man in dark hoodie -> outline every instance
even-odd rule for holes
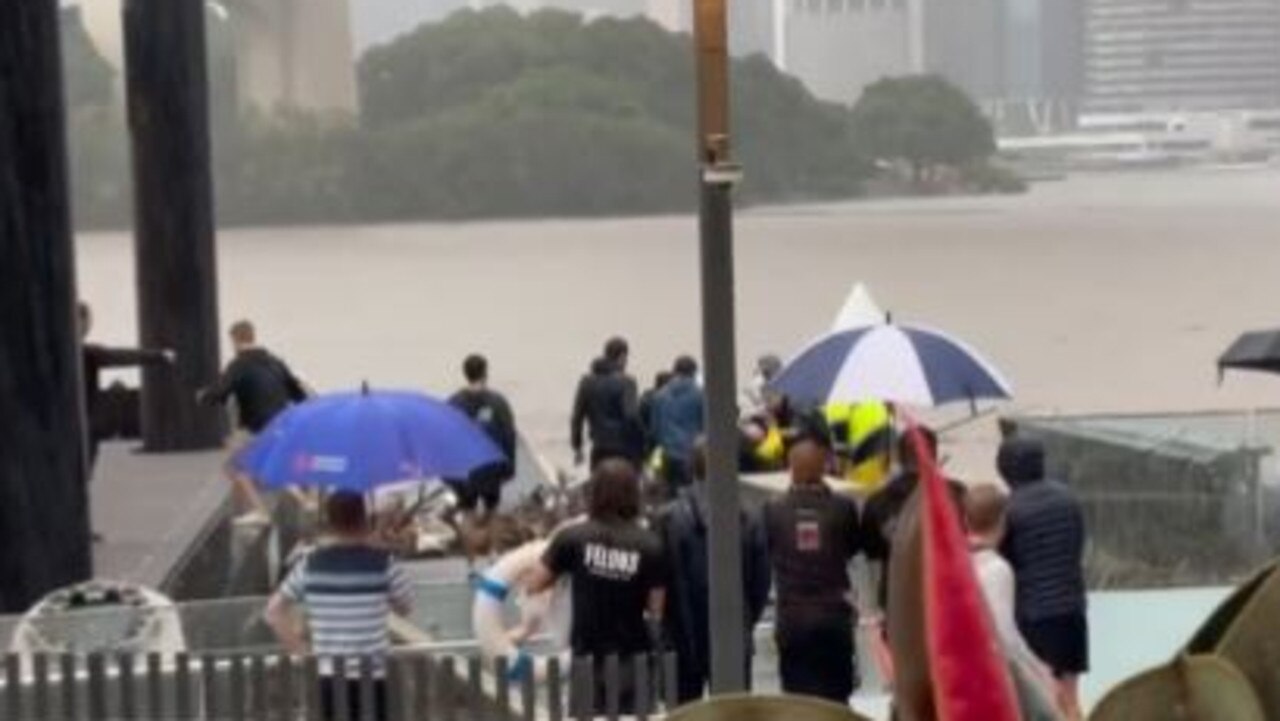
[[[998,470],[1011,488],[1006,535],[1001,551],[1013,568],[1016,579],[1016,613],[1019,629],[1034,652],[1049,665],[1058,681],[1061,704],[1071,718],[1081,718],[1078,694],[1078,677],[1088,671],[1088,635],[1086,593],[1083,564],[1086,529],[1081,506],[1066,484],[1046,478],[1044,445],[1038,440],[1013,437],[1003,442],[998,455]]]
[[[664,617],[667,634],[676,652],[677,662],[678,701],[683,704],[702,699],[710,679],[710,606],[707,523],[708,509],[705,444],[700,439],[694,446],[691,459],[694,484],[680,491],[676,499],[664,508],[657,521],[667,559],[668,581],[667,611]],[[747,653],[747,679],[751,679],[752,632],[765,610],[771,587],[771,572],[766,534],[760,518],[744,510],[741,515],[744,610],[744,630]]]
[[[604,356],[593,362],[590,373],[582,378],[577,389],[571,421],[571,442],[576,463],[581,464],[584,459],[584,426],[589,428],[591,443],[590,467],[594,470],[603,460],[619,458],[629,461],[638,470],[643,462],[644,452],[643,430],[638,413],[638,390],[636,382],[626,371],[629,353],[628,343],[623,338],[613,338],[606,343]]]
[[[671,495],[691,483],[691,458],[695,441],[702,434],[704,427],[704,393],[697,380],[698,366],[692,357],[682,356],[676,360],[673,369],[673,376],[656,398],[653,409],[653,423],[658,444],[662,451],[663,478],[666,482],[667,492]]]
[[[243,474],[236,465],[240,451],[280,413],[293,404],[303,402],[309,393],[285,362],[257,343],[256,329],[249,320],[240,320],[232,325],[229,332],[235,355],[215,384],[198,392],[200,402],[218,406],[234,399],[238,415],[237,432],[231,442],[231,451],[224,470],[248,511],[234,520],[237,525],[255,526],[268,524],[270,520],[266,505],[252,480]]]

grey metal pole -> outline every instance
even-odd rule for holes
[[[700,218],[703,330],[706,395],[706,420],[708,455],[709,540],[711,671],[712,694],[736,693],[745,689],[745,617],[742,576],[739,482],[737,470],[738,448],[734,276],[731,191],[739,172],[729,161],[728,51],[725,0],[695,0],[695,40],[697,48],[699,127],[698,154],[702,165]]]
[[[737,407],[731,185],[726,182],[702,181],[701,234],[703,325],[707,406],[709,530],[712,666],[712,693],[721,694],[745,690],[745,636],[739,489]]]
[[[48,591],[92,576],[86,484],[87,472],[81,365],[75,319],[75,258],[70,220],[57,0],[0,1],[0,428],[0,613],[21,613]]]
[[[177,352],[177,365],[149,367],[143,370],[142,428],[144,447],[151,452],[208,449],[221,445],[225,424],[222,412],[196,404],[196,390],[215,381],[219,368],[219,333],[206,62],[204,0],[125,0],[123,15],[129,119],[132,140],[135,187],[135,241],[140,339],[145,348],[170,348]]]

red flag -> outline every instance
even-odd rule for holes
[[[909,429],[919,462],[921,498],[920,522],[923,536],[923,550],[925,626],[934,704],[939,721],[1020,721],[1021,717],[1015,689],[997,639],[973,565],[967,540],[946,483],[918,428],[911,422]]]

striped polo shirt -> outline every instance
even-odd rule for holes
[[[315,549],[296,564],[280,588],[284,597],[306,609],[313,653],[321,658],[321,673],[332,674],[331,657],[340,655],[353,657],[371,655],[378,669],[390,647],[389,618],[393,605],[408,608],[412,599],[412,587],[407,577],[388,552],[363,545],[335,545]],[[359,673],[359,658],[347,660],[348,673]]]

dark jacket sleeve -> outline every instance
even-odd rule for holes
[[[759,516],[749,513],[744,515],[745,523],[744,528],[747,546],[744,550],[744,576],[748,617],[752,626],[759,622],[766,608],[772,585],[772,570],[768,550],[768,544],[763,521]]]
[[[166,362],[164,352],[153,350],[125,348],[117,348],[94,345],[88,345],[84,347],[84,355],[92,357],[100,368],[120,368],[162,364]]]
[[[867,502],[862,514],[861,524],[862,536],[862,550],[867,558],[874,561],[887,562],[890,549],[889,543],[884,534],[886,497],[880,494],[874,494]]]
[[[501,447],[514,468],[517,456],[518,433],[513,412],[509,402],[503,397],[499,397],[495,405],[495,409],[498,433]]]
[[[866,547],[865,534],[862,518],[856,503],[850,500],[847,505],[846,524],[845,528],[847,547],[850,559],[860,553],[864,552]]]
[[[639,413],[639,396],[638,387],[634,379],[628,376],[624,379],[622,401],[624,417],[630,422],[634,423],[639,428],[641,421]]]
[[[575,452],[583,450],[583,429],[586,419],[586,409],[587,379],[583,378],[579,383],[574,401],[571,419],[571,446]]]
[[[287,364],[276,356],[274,359],[283,378],[286,391],[290,400],[295,403],[300,403],[304,401],[308,398],[308,393],[304,385]]]
[[[238,360],[233,360],[223,372],[214,384],[202,390],[200,394],[200,399],[204,404],[217,405],[225,404],[238,382],[241,373],[242,365]]]

